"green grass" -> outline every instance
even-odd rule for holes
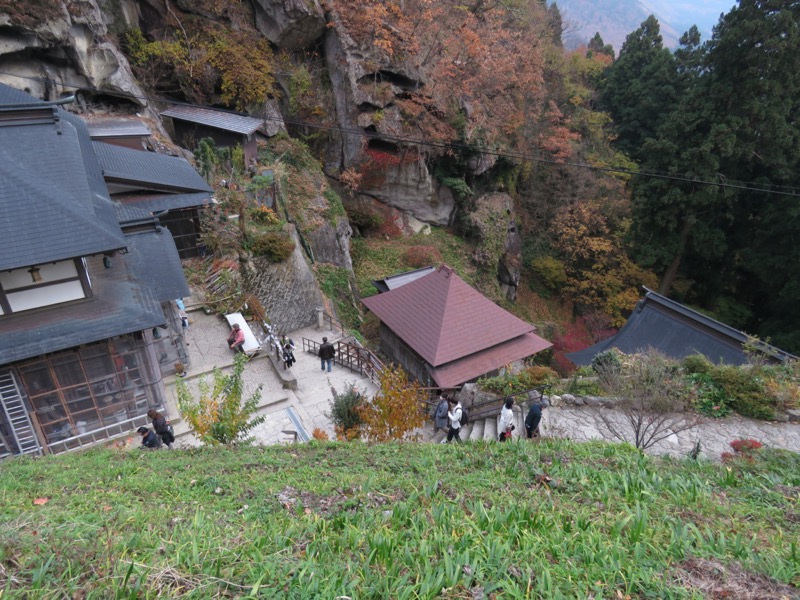
[[[798,497],[800,482],[797,455],[764,454],[771,460],[745,468],[666,461],[644,457],[630,447],[543,439],[542,443],[469,443],[464,445],[323,443],[281,447],[142,452],[99,449],[80,454],[7,460],[0,467],[0,596],[4,598],[217,598],[473,598],[472,590],[482,590],[485,598],[702,598],[701,592],[682,586],[676,579],[689,559],[712,560],[741,571],[762,587],[769,577],[785,584],[800,584]],[[35,498],[50,498],[44,506],[34,506]],[[545,474],[554,480],[550,485],[538,483]]]

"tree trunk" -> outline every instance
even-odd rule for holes
[[[667,295],[672,287],[688,242],[689,235],[691,228],[691,221],[688,219],[684,219],[681,228],[678,247],[674,257],[671,263],[663,275],[658,288],[657,292],[662,295]]]

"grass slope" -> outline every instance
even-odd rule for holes
[[[765,451],[758,462],[726,466],[665,461],[643,456],[628,446],[543,440],[539,443],[393,444],[372,446],[329,442],[283,447],[140,452],[98,449],[79,454],[8,460],[0,465],[0,597],[5,598],[338,598],[702,598],[704,590],[734,590],[723,598],[796,597],[800,580],[800,461],[796,454]]]

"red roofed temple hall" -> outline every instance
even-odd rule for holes
[[[498,370],[512,362],[521,360],[549,348],[552,344],[534,333],[535,327],[498,306],[466,283],[450,267],[444,266],[386,292],[361,300],[381,321],[380,334],[382,352],[401,365],[422,384],[431,387],[452,388],[486,375],[494,375]]]

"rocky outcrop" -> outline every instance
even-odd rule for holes
[[[437,184],[428,169],[423,158],[414,155],[409,161],[401,160],[399,164],[366,169],[366,175],[360,191],[361,195],[373,198],[404,213],[408,213],[418,220],[435,225],[446,225],[450,223],[455,210],[455,200],[450,189]]]
[[[475,200],[473,209],[464,219],[465,232],[477,242],[478,250],[473,258],[476,263],[486,268],[496,268],[499,282],[507,298],[511,301],[515,300],[521,274],[522,260],[522,245],[515,221],[513,199],[506,193],[494,193],[480,196]]]
[[[259,258],[252,259],[251,282],[256,294],[261,301],[270,320],[281,331],[293,331],[316,323],[316,307],[323,305],[323,298],[315,278],[304,257],[302,247],[294,227],[290,227],[290,234],[295,246],[295,250],[290,258],[284,262],[275,264]]]
[[[321,38],[326,28],[326,21],[322,8],[317,0],[254,0],[252,4],[255,12],[255,23],[258,30],[271,42],[280,48],[292,51],[309,47],[316,41]]]
[[[54,100],[75,93],[82,98],[91,98],[99,88],[105,96],[118,96],[135,105],[144,105],[144,94],[135,81],[126,59],[116,47],[107,40],[107,28],[103,14],[95,0],[85,0],[81,2],[63,2],[55,4],[50,12],[41,12],[42,19],[31,21],[21,8],[0,14],[0,81],[27,91],[33,95],[48,100]]]
[[[325,54],[332,87],[337,120],[340,128],[338,143],[332,150],[327,161],[327,169],[332,172],[354,167],[365,175],[360,193],[421,221],[437,225],[450,224],[455,208],[455,201],[449,189],[440,187],[431,175],[425,160],[394,141],[405,134],[402,116],[396,101],[425,86],[421,74],[407,64],[387,64],[367,50],[359,47],[342,28],[330,28],[325,36]],[[389,156],[390,161],[376,161],[371,153]]]
[[[307,241],[310,247],[315,261],[332,264],[352,271],[352,262],[350,254],[350,240],[353,232],[346,218],[341,218],[333,222],[326,222],[315,230],[307,235]]]

